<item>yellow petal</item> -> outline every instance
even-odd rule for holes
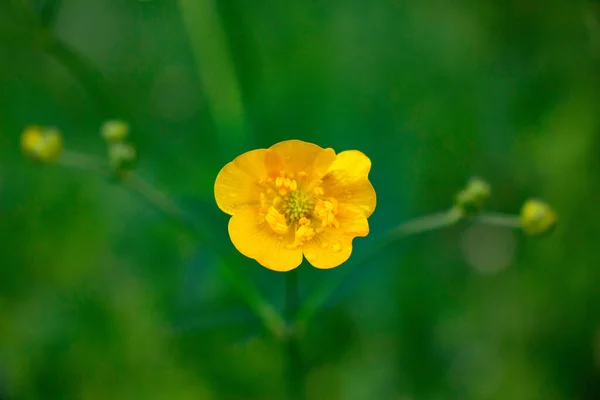
[[[220,209],[228,214],[233,215],[236,210],[243,206],[259,204],[262,187],[258,184],[258,180],[266,177],[265,156],[268,150],[264,149],[259,149],[245,153],[241,155],[221,169],[215,181],[214,191],[217,204]]]
[[[325,231],[317,235],[310,241],[304,244],[303,248],[303,252],[308,262],[318,269],[330,269],[338,266],[348,260],[352,252],[352,244],[353,236],[344,235],[341,230],[333,228],[326,228]]]
[[[321,178],[328,170],[334,162],[336,158],[334,150],[330,148],[324,149],[314,144],[298,140],[288,140],[276,144],[270,147],[270,153],[267,157],[267,162],[270,170],[277,173],[280,171],[292,172],[297,173],[304,172],[317,178]]]
[[[360,151],[351,150],[339,153],[323,179],[323,186],[326,196],[332,196],[341,204],[351,204],[361,208],[367,218],[372,214],[376,207],[376,194],[374,189],[367,177],[371,167],[371,162],[369,158]]]
[[[326,269],[333,268],[348,260],[352,252],[352,241],[355,237],[359,236],[363,237],[368,235],[369,231],[369,227],[367,219],[362,209],[351,205],[340,206],[338,215],[336,217],[339,222],[339,228],[328,227],[322,233],[318,234],[310,241],[304,244],[303,251],[305,257],[315,268]]]
[[[302,261],[302,251],[300,248],[290,249],[285,246],[291,244],[290,236],[282,238],[274,233],[270,226],[265,222],[264,217],[259,217],[258,208],[247,206],[239,209],[232,217],[229,222],[228,228],[230,237],[237,250],[244,255],[255,260],[265,267],[271,270],[285,272],[293,269],[299,266]]]
[[[361,208],[351,204],[340,204],[338,214],[336,218],[339,222],[339,226],[338,230],[342,231],[346,236],[355,237],[364,237],[368,235],[370,230],[367,218]]]

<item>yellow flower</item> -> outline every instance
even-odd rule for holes
[[[25,129],[21,136],[21,146],[24,153],[37,161],[46,162],[48,163],[56,160],[61,156],[63,144],[62,138],[58,130],[51,128],[44,128],[37,126],[30,126]]]
[[[333,149],[324,149],[314,144],[296,140],[289,140],[274,145],[268,149],[253,150],[243,154],[225,166],[218,174],[215,184],[215,196],[218,207],[231,216],[228,228],[230,237],[237,250],[268,268],[277,271],[288,271],[300,266],[304,256],[315,267],[325,269],[336,267],[346,261],[351,255],[353,238],[366,236],[369,232],[368,218],[376,208],[376,194],[368,178],[371,165],[370,159],[361,152],[354,150],[342,152],[336,155]]]

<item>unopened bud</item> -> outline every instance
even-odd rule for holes
[[[108,154],[111,167],[117,177],[124,177],[129,171],[134,170],[137,159],[136,149],[130,144],[118,142],[119,143],[112,143],[109,147]]]
[[[50,163],[56,161],[60,156],[62,152],[63,144],[62,136],[58,130],[54,128],[48,128],[37,126],[30,126],[25,129],[21,136],[21,143],[22,151],[28,156],[37,161],[45,163]]]
[[[118,120],[109,120],[104,123],[101,129],[101,134],[105,141],[109,143],[116,143],[124,141],[128,137],[129,131],[129,126],[126,122]]]
[[[461,210],[466,215],[471,215],[479,213],[483,209],[485,202],[489,199],[491,192],[489,184],[480,178],[475,177],[470,179],[466,187],[456,195],[455,206]]]
[[[529,235],[534,236],[539,236],[551,232],[556,225],[558,217],[556,212],[546,203],[540,200],[530,199],[525,202],[521,210],[520,217],[523,230]]]

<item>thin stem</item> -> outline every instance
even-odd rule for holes
[[[453,225],[463,219],[464,215],[460,209],[454,207],[447,211],[417,218],[402,224],[385,235],[362,257],[353,259],[344,268],[344,272],[326,284],[305,302],[298,314],[298,328],[304,330],[321,307],[352,273],[356,269],[371,258],[375,254],[391,244],[406,237],[437,229],[439,229]],[[470,221],[511,228],[522,228],[519,217],[515,215],[488,212],[472,217]]]
[[[391,230],[388,235],[389,241],[392,242],[410,236],[446,227],[456,223],[464,216],[460,209],[454,207],[449,210],[432,214],[414,219],[406,222]]]
[[[246,129],[245,114],[240,87],[232,58],[230,53],[226,35],[218,10],[217,0],[178,0],[181,17],[187,31],[191,49],[195,59],[198,77],[202,85],[203,92],[207,99],[207,103],[215,123],[223,157],[228,160],[250,149],[250,138],[247,134]]]
[[[285,321],[275,309],[272,305],[268,303],[252,283],[238,272],[237,270],[226,263],[224,257],[217,254],[220,262],[222,272],[246,303],[261,322],[266,330],[274,337],[280,340],[284,338],[286,331],[286,325]]]
[[[455,207],[450,210],[410,220],[391,230],[380,238],[368,252],[361,257],[352,259],[342,268],[344,272],[339,274],[332,280],[324,284],[322,288],[314,293],[303,305],[299,311],[298,316],[299,329],[304,330],[323,304],[333,295],[336,290],[357,268],[370,259],[372,255],[382,250],[391,244],[406,237],[432,230],[441,228],[455,224],[462,218],[462,214],[460,210]]]
[[[108,117],[114,118],[115,116],[126,117],[128,114],[123,105],[119,100],[120,97],[107,88],[109,85],[103,75],[91,62],[81,55],[73,48],[58,38],[46,32],[45,28],[41,27],[39,37],[42,43],[38,44],[41,49],[51,56],[73,75],[96,103],[100,110]]]
[[[109,175],[109,169],[104,159],[81,153],[69,151],[63,151],[60,158],[57,163],[60,165],[85,171],[105,175]]]
[[[33,17],[31,29],[36,31],[31,37],[29,43],[32,48],[41,50],[50,55],[66,69],[78,81],[107,117],[126,117],[130,114],[121,99],[120,93],[112,91],[102,73],[92,63],[54,35],[43,25],[40,18],[33,25]],[[223,63],[214,64],[211,72],[204,73],[202,77],[204,84],[210,85],[211,101],[216,102],[213,106],[219,112],[217,116],[221,122],[232,118],[238,122],[243,121],[243,111],[236,81],[231,78],[232,68],[231,61],[226,61],[226,72],[222,72]],[[285,323],[269,303],[265,301],[258,291],[222,260],[221,265],[232,282],[257,316],[272,333],[279,338],[283,335]],[[130,175],[131,182],[125,186],[141,195],[150,204],[178,223],[190,228],[184,213],[165,195],[135,175]],[[65,152],[60,160],[59,164],[101,174],[110,178],[111,170],[107,164],[87,155]],[[27,0],[12,0],[27,16],[33,16]],[[197,226],[193,233],[205,240],[213,239],[206,229],[199,230]],[[238,135],[233,138],[224,137],[224,144],[230,147],[232,143],[240,143],[244,135]],[[186,11],[199,11],[203,15],[203,9],[193,8],[195,2],[187,0],[180,0],[187,5]],[[194,20],[194,15],[183,12],[188,27],[198,22]],[[226,79],[209,79],[215,71],[225,75]],[[212,48],[205,48],[196,55],[210,56]],[[223,81],[228,81],[228,91],[221,95]],[[214,3],[209,10],[214,18]],[[223,107],[229,111],[223,113]],[[194,48],[199,49],[197,43]]]
[[[191,223],[192,218],[184,211],[167,195],[137,175],[132,172],[122,182],[124,187],[139,195],[150,205],[181,226],[185,227],[197,239],[209,245],[213,245],[213,237],[208,230],[200,225]],[[285,322],[275,310],[262,296],[254,286],[248,283],[247,279],[225,262],[225,258],[221,255],[217,254],[220,266],[224,274],[244,299],[249,307],[261,321],[266,329],[277,338],[283,338],[285,334]],[[58,162],[61,165],[99,174],[107,177],[111,176],[111,171],[108,165],[103,159],[88,155],[70,151],[64,151]],[[218,246],[212,246],[213,250],[217,252]]]
[[[473,218],[474,222],[498,226],[510,228],[521,228],[522,226],[519,216],[515,215],[499,213],[484,213]]]
[[[298,277],[298,272],[299,268],[290,271],[285,274],[285,312],[288,323],[288,328],[284,342],[286,359],[286,369],[285,374],[287,391],[289,400],[302,400],[306,397],[305,392],[306,372],[301,353],[300,344],[300,338],[297,331],[293,328],[300,302],[299,298]]]
[[[187,216],[183,210],[167,195],[149,183],[138,175],[133,173],[126,177],[123,183],[127,187],[128,187],[142,196],[151,204],[156,208],[160,210],[174,220],[181,220],[186,218]]]

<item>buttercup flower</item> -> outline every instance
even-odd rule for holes
[[[368,178],[371,165],[370,159],[361,152],[354,150],[342,152],[336,155],[333,149],[324,149],[314,144],[296,140],[289,140],[274,145],[268,149],[253,150],[243,154],[225,166],[218,174],[215,184],[215,196],[218,207],[231,216],[228,227],[230,237],[235,247],[244,255],[275,271],[288,271],[300,266],[304,256],[315,267],[325,269],[336,267],[346,261],[351,255],[353,238],[366,236],[369,232],[368,218],[376,208],[376,194]]]

